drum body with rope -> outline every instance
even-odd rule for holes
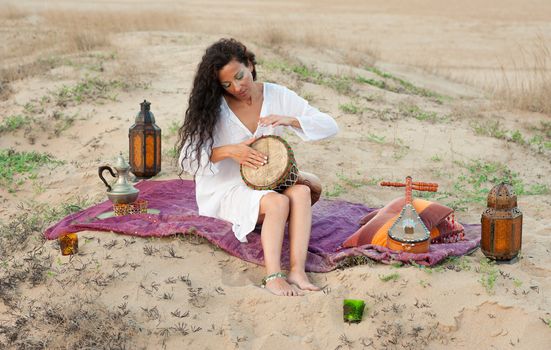
[[[257,190],[273,190],[281,193],[288,188],[298,183],[306,185],[310,188],[312,205],[318,200],[321,194],[321,182],[315,175],[299,171],[295,159],[293,151],[289,144],[281,137],[274,135],[267,135],[261,137],[251,144],[252,148],[268,156],[268,162],[264,165],[257,168],[257,169],[246,167],[242,165],[240,169],[242,180],[251,188]]]

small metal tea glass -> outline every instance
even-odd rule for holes
[[[349,299],[345,299],[343,303],[343,318],[345,322],[352,323],[357,323],[361,322],[365,305],[365,303],[363,300]]]
[[[59,237],[59,240],[60,248],[62,255],[66,256],[67,255],[72,255],[78,253],[78,237],[76,233],[70,233]]]

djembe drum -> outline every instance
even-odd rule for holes
[[[240,171],[243,181],[251,188],[257,190],[273,190],[281,193],[286,189],[296,184],[302,184],[307,185],[310,189],[312,205],[319,200],[322,191],[321,182],[318,177],[313,174],[299,171],[295,160],[293,151],[289,144],[281,137],[273,135],[267,135],[261,137],[251,144],[250,147],[268,156],[268,162],[264,165],[255,169],[241,165]]]

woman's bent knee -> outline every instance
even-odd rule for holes
[[[304,202],[308,201],[309,203],[311,200],[311,192],[309,187],[305,185],[301,184],[297,184],[284,191],[285,195],[289,197],[291,201],[295,201]]]
[[[289,211],[289,198],[286,196],[278,193],[269,193],[263,196],[260,203],[261,209],[261,214],[279,214],[288,215]]]

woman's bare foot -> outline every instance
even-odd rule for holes
[[[284,278],[276,278],[266,282],[265,288],[275,295],[282,296],[299,296],[303,294],[293,286],[288,283]]]
[[[303,271],[291,271],[288,275],[287,281],[292,284],[296,285],[299,288],[303,290],[318,291],[322,290],[321,289],[310,282],[305,272]]]

